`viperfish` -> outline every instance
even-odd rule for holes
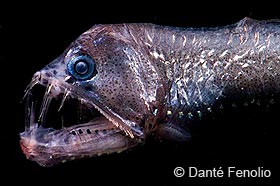
[[[280,88],[280,25],[278,21],[258,21],[249,18],[245,18],[237,23],[221,27],[206,28],[181,28],[139,23],[96,25],[81,35],[57,58],[42,69],[35,73],[25,92],[26,112],[25,131],[20,134],[21,140],[21,148],[28,159],[35,161],[43,166],[51,166],[69,160],[90,156],[119,152],[144,143],[148,136],[152,135],[172,141],[184,141],[190,139],[192,131],[187,128],[195,116],[201,118],[206,113],[214,111],[228,101],[240,101],[244,103],[263,98],[270,99],[279,96]]]

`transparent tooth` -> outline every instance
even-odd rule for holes
[[[78,123],[83,122],[84,116],[83,109],[83,105],[84,107],[87,103],[87,101],[86,100],[82,98],[78,98],[78,109],[79,107],[78,112],[78,122],[80,122]]]
[[[39,121],[41,121],[42,126],[44,126],[46,117],[46,114],[49,106],[52,99],[49,95],[48,97],[44,99],[44,103],[42,104],[42,108],[40,112]]]
[[[30,98],[31,95],[28,95],[27,97],[25,109],[25,116],[26,114],[25,121],[25,130],[31,129],[30,128],[34,125],[35,125],[35,108],[33,100],[32,102]]]
[[[35,85],[39,83],[39,78],[37,75],[37,77],[32,79],[28,86],[26,88],[24,92],[24,95],[21,101],[22,102],[27,96],[30,92],[30,91]]]
[[[63,97],[63,98],[60,105],[58,109],[58,113],[60,111],[64,104],[66,99],[68,96],[70,92],[69,90],[65,90]]]
[[[40,109],[40,113],[38,121],[41,121],[42,126],[44,125],[45,121],[46,114],[49,106],[52,99],[51,95],[50,97],[50,92],[52,88],[53,85],[51,83],[47,88],[47,90],[44,95],[42,104]]]
[[[32,102],[31,105],[30,121],[30,126],[32,126],[36,124],[35,121],[35,109],[34,102]]]
[[[31,123],[30,124],[31,114],[33,107],[32,102],[30,100],[30,95],[28,96],[27,97],[25,108],[25,127],[28,128]]]
[[[78,123],[80,123],[81,122],[83,118],[82,119],[83,115],[83,111],[82,107],[83,101],[81,98],[78,98],[79,102],[78,103],[78,109],[79,107],[78,112]]]

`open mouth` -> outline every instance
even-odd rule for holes
[[[94,106],[91,101],[80,95],[73,88],[71,89],[56,81],[49,80],[46,85],[34,77],[25,95],[26,107],[26,112],[25,131],[20,134],[21,140],[21,147],[27,158],[37,162],[43,166],[51,166],[64,161],[90,156],[98,155],[106,153],[119,152],[137,144],[136,140],[126,135],[125,131],[111,121],[101,109]]]

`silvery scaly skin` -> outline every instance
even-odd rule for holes
[[[21,140],[21,148],[28,159],[35,161],[43,166],[51,166],[64,161],[90,156],[119,152],[144,143],[147,136],[152,135],[176,141],[182,141],[190,139],[188,125],[194,115],[203,116],[204,112],[209,112],[222,105],[224,100],[241,100],[247,101],[259,97],[272,97],[280,92],[280,24],[276,21],[258,21],[245,18],[236,24],[214,28],[179,28],[146,24],[130,24],[98,25],[94,26],[80,36],[66,49],[64,53],[41,70],[35,73],[25,95],[26,105],[26,124],[25,131],[20,134]],[[71,126],[65,128],[67,118],[74,114],[68,113],[66,107],[71,102],[76,102],[71,106],[79,115],[77,121],[73,121]],[[58,129],[46,125],[55,121],[62,126]],[[38,87],[43,88],[44,94],[39,96],[36,91]],[[55,117],[62,118],[59,123]],[[59,103],[52,107],[53,102]]]

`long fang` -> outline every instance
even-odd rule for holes
[[[22,102],[26,97],[29,93],[32,88],[37,84],[39,83],[39,78],[37,75],[35,79],[34,77],[32,80],[26,88],[24,92],[24,95],[21,101]]]
[[[80,123],[83,119],[83,105],[87,102],[82,98],[78,98],[78,109],[79,107],[78,112],[78,122]]]
[[[33,100],[32,102],[30,98],[31,95],[29,94],[27,97],[25,111],[26,116],[25,119],[25,130],[29,129],[31,126],[35,124],[35,108]]]
[[[63,106],[66,99],[70,92],[71,91],[66,90],[64,94],[63,98],[60,105],[58,109],[58,113],[60,111]]]
[[[78,109],[79,107],[78,112],[78,122],[80,123],[82,120],[83,113],[82,104],[83,103],[82,99],[78,98]]]
[[[52,88],[52,84],[50,84],[47,89],[47,90],[44,95],[43,100],[42,106],[41,106],[39,118],[38,120],[41,121],[42,125],[44,125],[45,121],[46,112],[47,112],[49,106],[52,99],[51,95],[50,97],[49,95]]]

